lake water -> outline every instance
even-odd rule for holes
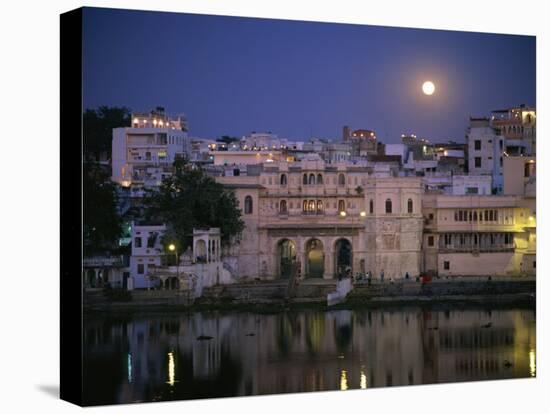
[[[212,312],[138,315],[124,318],[85,317],[84,402],[89,405],[317,391],[363,389],[378,387],[479,380],[532,377],[536,375],[536,334],[534,309],[492,309],[434,310],[411,307],[404,309],[340,310],[326,312],[309,310],[272,314]]]

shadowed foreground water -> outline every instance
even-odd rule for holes
[[[530,309],[433,311],[414,307],[403,310],[343,310],[324,312],[311,310],[273,314],[205,312],[191,314],[153,315],[111,319],[89,317],[85,319],[84,400],[86,405],[269,394],[291,392],[360,389],[376,387],[477,380],[532,377],[536,376],[536,350],[535,311]]]

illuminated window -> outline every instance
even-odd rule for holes
[[[345,201],[343,200],[339,200],[338,203],[338,211],[340,212],[345,211]]]
[[[317,211],[318,213],[322,213],[323,211],[323,204],[322,200],[317,200]]]

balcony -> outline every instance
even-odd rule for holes
[[[486,246],[482,247],[470,246],[445,246],[439,248],[439,253],[471,253],[475,255],[481,253],[499,253],[514,252],[516,248],[515,245],[504,245],[500,246]]]
[[[83,267],[87,268],[112,267],[124,267],[124,263],[123,256],[107,257],[98,256],[96,257],[92,257],[84,258],[82,262]]]

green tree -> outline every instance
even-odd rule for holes
[[[221,229],[222,244],[228,244],[233,237],[239,235],[244,228],[244,223],[241,218],[241,211],[238,207],[238,202],[233,191],[225,188],[208,175],[200,168],[189,164],[186,160],[179,158],[174,163],[174,174],[164,179],[159,189],[150,191],[145,200],[146,209],[145,214],[147,220],[166,223],[167,231],[163,240],[165,248],[171,243],[175,243],[181,253],[192,243],[192,233],[194,228],[202,228],[217,227]]]
[[[117,209],[117,200],[116,185],[111,181],[108,173],[101,169],[98,164],[85,162],[83,168],[83,224],[84,254],[88,255],[105,250],[112,250],[122,231],[122,224]]]
[[[106,154],[109,159],[111,157],[112,139],[112,132],[113,128],[130,126],[130,118],[131,114],[130,109],[123,107],[116,107],[100,106],[96,109],[87,109],[83,115],[83,128],[84,152],[86,160],[92,160],[99,161],[102,154]]]

